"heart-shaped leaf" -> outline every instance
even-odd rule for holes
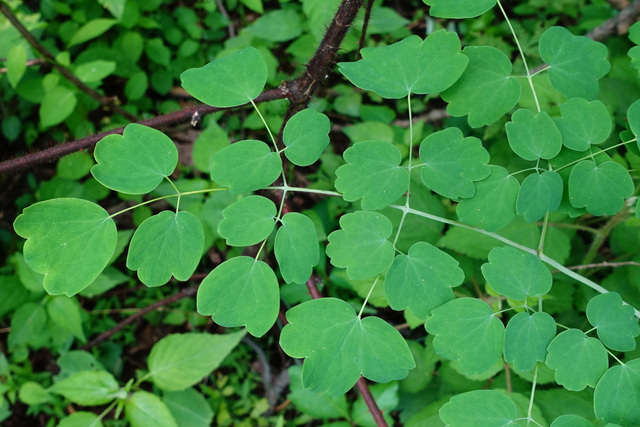
[[[529,371],[535,368],[537,362],[544,362],[547,354],[547,347],[551,341],[556,335],[556,322],[549,314],[542,312],[538,312],[531,315],[525,312],[517,314],[509,320],[505,331],[504,352],[505,361],[511,364],[521,371]]]
[[[617,162],[609,161],[599,164],[591,160],[584,160],[574,166],[569,176],[568,188],[571,204],[577,208],[585,207],[589,213],[596,216],[607,215],[614,215],[623,208],[625,199],[632,196],[634,191],[633,181],[625,168]]]
[[[616,351],[627,352],[636,349],[636,342],[635,337],[640,336],[640,329],[632,307],[624,304],[620,295],[616,291],[603,294],[597,295],[590,300],[587,306],[586,313],[589,321],[597,330],[598,338],[608,347]]]
[[[248,246],[259,243],[268,237],[271,233],[275,225],[275,218],[277,211],[275,204],[270,200],[261,196],[253,195],[241,199],[226,208],[222,212],[223,218],[218,225],[218,232],[221,237],[225,238],[228,245],[235,246]]]
[[[640,425],[640,411],[637,410],[640,399],[640,359],[635,359],[624,364],[615,366],[606,371],[598,383],[595,390],[594,397],[594,410],[597,417],[608,423],[614,423],[624,426]]]
[[[519,191],[516,203],[516,211],[519,215],[523,215],[526,222],[532,222],[540,220],[548,212],[552,212],[558,209],[562,199],[563,189],[563,182],[561,177],[556,171],[547,171],[540,174],[534,173],[526,177],[522,183]]]
[[[328,135],[332,126],[327,116],[311,108],[307,108],[297,113],[288,120],[283,131],[283,141],[286,147],[284,151],[285,156],[293,163],[299,166],[309,166],[317,161],[328,145],[330,140]]]
[[[294,212],[289,212],[281,220],[282,224],[275,236],[274,251],[283,279],[288,283],[294,283],[303,284],[308,280],[312,273],[312,268],[318,264],[320,260],[319,248],[316,230],[312,221],[306,216],[302,214]]]
[[[559,130],[554,122],[547,113],[543,111],[536,113],[527,109],[518,109],[512,116],[510,122],[506,123],[505,128],[510,146],[517,155],[526,160],[536,161],[541,158],[548,159],[555,157],[560,151],[562,147],[562,137]]]
[[[599,144],[605,141],[611,132],[612,125],[609,113],[605,106],[601,101],[595,100],[590,102],[582,98],[572,98],[564,104],[560,106],[562,117],[556,118],[554,120],[562,135],[562,142],[568,148],[578,151],[584,151],[588,149],[591,144]]]
[[[471,18],[479,16],[492,8],[496,5],[497,0],[423,0],[424,3],[431,6],[429,13],[432,17],[458,19]]]

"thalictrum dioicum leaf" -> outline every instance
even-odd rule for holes
[[[630,105],[627,111],[627,119],[629,123],[629,126],[632,132],[636,137],[636,143],[640,149],[640,99]]]
[[[127,258],[127,267],[133,270],[138,270],[138,276],[141,282],[150,287],[161,286],[168,282],[172,276],[181,281],[187,281],[194,272],[200,260],[204,246],[204,232],[201,224],[197,217],[186,211],[175,213],[171,211],[163,211],[145,220],[135,232],[131,241]]]
[[[302,381],[302,365],[292,364],[287,370],[290,378],[288,399],[293,402],[297,410],[316,419],[340,418],[349,413],[349,409],[346,397],[346,395],[331,396],[326,393],[318,393],[304,387]]]
[[[304,284],[308,280],[312,273],[312,268],[318,264],[320,260],[319,246],[315,227],[311,219],[301,213],[291,212],[284,215],[281,221],[282,223],[276,234],[274,246],[274,251],[283,279],[288,283]]]
[[[421,172],[422,181],[428,188],[441,195],[453,199],[474,197],[475,191],[474,181],[479,181],[486,178],[492,172],[488,164],[490,156],[480,140],[474,137],[463,138],[462,132],[456,127],[451,127],[444,130],[432,133],[422,141],[419,152],[420,158],[424,163]]]
[[[453,396],[448,403],[442,406],[439,412],[440,419],[448,426],[461,427],[501,427],[516,424],[517,412],[516,407],[509,397],[495,390],[475,390]]]
[[[133,123],[127,125],[122,135],[108,135],[97,143],[94,154],[97,162],[91,169],[92,175],[103,185],[113,190],[130,194],[146,194],[154,189],[168,176],[172,173],[178,163],[178,151],[172,140],[163,133],[155,129],[138,124]]]
[[[562,117],[553,118],[562,135],[562,143],[568,148],[578,151],[583,151],[588,149],[591,144],[599,144],[605,141],[611,132],[612,126],[610,115],[604,104],[600,100],[595,100],[590,102],[582,98],[573,98],[560,106]]]
[[[261,93],[266,83],[268,72],[266,62],[258,50],[252,47],[247,47],[227,57],[215,60],[200,68],[194,68],[184,71],[181,75],[182,87],[195,98],[206,104],[222,108],[242,105],[251,101]]]
[[[628,352],[636,349],[636,342],[635,338],[640,335],[640,328],[632,307],[624,304],[620,295],[615,292],[606,293],[598,295],[592,298],[587,305],[586,314],[589,321],[597,330],[598,337],[606,346],[615,351]]]
[[[116,247],[117,239],[117,232],[115,224],[106,211],[98,205],[82,199],[53,199],[34,204],[24,209],[23,213],[14,221],[14,228],[17,234],[27,240],[24,245],[24,257],[27,264],[35,271],[45,275],[43,283],[44,289],[52,295],[66,294],[68,297],[74,295],[92,283],[108,263]]]
[[[286,315],[288,323],[283,329],[280,336],[280,345],[289,356],[297,358],[306,358],[303,367],[302,380],[305,387],[317,392],[325,391],[333,395],[343,394],[353,387],[361,374],[372,381],[381,382],[404,379],[415,366],[413,358],[405,340],[396,329],[378,317],[371,316],[363,319],[357,316],[352,306],[346,302],[335,298],[322,298],[300,304],[289,310]]]
[[[327,116],[311,108],[307,108],[297,113],[288,120],[283,131],[283,141],[286,147],[284,151],[285,156],[293,163],[299,166],[309,166],[317,161],[328,145],[330,140],[328,135],[332,126]]]
[[[526,160],[535,161],[539,160],[540,158],[549,159],[556,156],[562,148],[562,138],[559,130],[554,122],[548,114],[544,111],[536,113],[527,109],[519,109],[513,113],[510,122],[506,123],[505,127],[510,147],[517,155]]]
[[[577,415],[569,414],[565,414],[567,415],[562,415],[553,421],[550,427],[593,427],[593,423],[585,418]],[[608,427],[613,427],[612,425]]]
[[[547,354],[547,347],[556,334],[556,324],[554,319],[548,314],[544,312],[538,312],[531,314],[526,312],[522,312],[517,314],[512,318],[508,322],[505,333],[504,350],[504,357],[506,362],[511,364],[521,371],[529,371],[535,368],[537,362],[544,362]]]
[[[638,403],[640,400],[640,359],[635,359],[627,362],[621,365],[614,366],[607,370],[601,378],[596,387],[594,395],[594,410],[597,417],[608,423],[614,423],[624,426],[629,426],[640,425],[640,411],[638,411]]]
[[[526,222],[532,222],[540,220],[546,213],[555,211],[561,203],[563,191],[563,182],[561,177],[556,171],[546,171],[541,174],[534,173],[526,177],[522,183],[519,191],[516,203],[516,211],[519,215],[523,215]]]
[[[348,201],[355,201],[362,198],[361,207],[366,210],[381,209],[394,202],[402,196],[407,190],[409,181],[409,174],[406,168],[400,166],[402,156],[399,150],[392,144],[381,141],[364,141],[356,144],[345,151],[343,156],[347,164],[341,166],[335,171],[337,178],[335,184],[336,189],[344,194],[344,199]]]
[[[609,161],[599,164],[591,160],[584,160],[574,166],[569,176],[568,188],[571,204],[577,208],[585,207],[589,213],[596,216],[607,215],[614,215],[623,208],[625,199],[632,196],[634,191],[633,180],[625,168],[617,162]]]
[[[472,18],[481,15],[495,6],[498,0],[423,0],[424,3],[431,6],[428,13],[433,17],[457,19]]]
[[[252,195],[241,199],[226,208],[222,212],[223,218],[218,225],[218,232],[221,237],[225,238],[228,245],[235,246],[248,246],[259,243],[268,237],[271,233],[275,225],[275,218],[277,211],[275,204],[270,200],[262,196]]]

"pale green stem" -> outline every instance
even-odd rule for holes
[[[412,118],[411,99],[410,92],[407,96],[408,113],[409,125],[409,145],[408,168],[408,182],[406,194],[405,207],[409,208],[410,199],[411,183],[412,158],[413,150],[413,129]],[[393,243],[394,247],[395,247],[398,240],[403,227],[404,222],[408,211],[403,211]]]
[[[549,212],[547,212],[544,217],[543,224],[542,226],[540,239],[537,251],[537,256],[539,257],[543,254],[544,244],[545,241],[547,228],[548,224]]]
[[[276,152],[279,152],[277,146],[275,138],[272,133],[263,116],[256,105],[253,100],[250,100],[250,102],[259,116],[265,127],[268,133],[273,145]],[[287,185],[286,176],[284,169],[282,171],[282,175],[283,183],[285,186]]]
[[[367,303],[372,293],[372,292],[376,285],[380,276],[378,275],[375,279],[365,299],[358,315],[358,319],[361,319],[362,314]]]
[[[176,215],[179,211],[179,207],[181,199],[181,195],[179,190],[177,187],[169,177],[165,176],[165,177],[167,180],[169,182],[176,192],[178,198],[176,204]]]
[[[532,420],[531,416],[532,414],[533,405],[536,387],[538,371],[538,364],[536,364],[532,386],[531,394],[530,399],[527,416],[528,422],[527,420],[527,425],[529,425]]]
[[[298,187],[282,186],[271,186],[266,189],[274,190],[293,191],[298,192],[311,193],[330,196],[342,197],[342,194],[332,191],[314,189]]]
[[[137,208],[144,205],[152,203],[157,201],[166,199],[174,197],[184,196],[219,191],[227,191],[227,188],[216,188],[212,189],[198,190],[181,193],[168,195],[159,197],[145,201],[130,207],[114,213],[109,216],[109,218],[112,218],[123,213]]]
[[[595,155],[592,153],[579,159],[573,161],[556,169],[556,172],[580,162],[584,160],[586,160],[598,155],[600,152],[596,154]],[[625,141],[604,149],[601,152],[605,152],[630,143],[635,141],[635,139],[627,141]]]
[[[606,349],[608,354],[616,360],[619,364],[624,365],[626,364],[623,362],[618,358],[610,351],[607,349]]]

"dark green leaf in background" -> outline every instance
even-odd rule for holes
[[[316,419],[343,418],[348,417],[348,407],[345,395],[332,396],[327,393],[317,393],[303,386],[302,377],[302,366],[298,365],[292,365],[288,369],[290,380],[290,391],[287,396],[294,404],[296,409]]]
[[[636,348],[636,342],[635,338],[640,335],[640,328],[632,307],[623,303],[621,296],[615,292],[606,293],[598,295],[592,298],[587,305],[586,314],[589,321],[597,330],[598,336],[603,343],[612,350],[624,352],[631,351]]]
[[[549,159],[557,155],[562,147],[562,138],[559,130],[554,122],[548,114],[544,111],[536,113],[527,109],[519,109],[513,113],[510,122],[506,123],[505,128],[510,146],[517,155],[526,160],[535,161],[539,160],[540,158]]]
[[[189,388],[181,391],[175,391],[165,392],[162,399],[174,418],[179,427],[210,427],[213,422],[214,413],[207,399],[197,390],[193,388]]]
[[[556,325],[555,321],[549,314],[542,312],[538,312],[531,314],[524,312],[517,314],[512,318],[508,322],[505,333],[504,348],[504,357],[506,362],[511,364],[521,371],[529,371],[535,368],[537,362],[544,362],[547,354],[547,347],[556,334]]]
[[[329,144],[329,133],[331,129],[331,125],[327,116],[311,108],[307,108],[297,113],[288,120],[283,131],[283,141],[286,147],[284,151],[287,158],[293,163],[299,166],[308,166],[316,162]]]
[[[76,106],[78,100],[75,92],[67,87],[61,86],[57,86],[47,91],[40,105],[39,112],[41,127],[47,127],[56,125],[62,122],[72,114]]]
[[[492,8],[496,5],[497,0],[423,0],[424,3],[431,6],[429,14],[434,17],[459,19],[476,17],[484,13]]]
[[[221,237],[225,238],[228,245],[235,246],[248,246],[259,243],[268,237],[271,233],[275,225],[275,218],[277,211],[275,204],[270,200],[261,196],[253,195],[241,199],[226,208],[222,212],[223,218],[218,225],[218,232]]]
[[[283,279],[288,283],[304,284],[311,276],[313,267],[319,263],[320,259],[320,252],[318,242],[316,229],[311,219],[301,213],[291,212],[284,215],[281,221],[282,223],[276,234],[274,246],[274,251]]]
[[[547,171],[540,174],[534,173],[526,177],[522,183],[519,191],[516,203],[516,211],[519,215],[523,215],[526,222],[532,222],[540,220],[546,213],[555,211],[559,206],[561,202],[563,191],[563,182],[561,177],[556,171]]]
[[[268,12],[259,18],[251,25],[246,27],[245,31],[254,36],[260,38],[273,42],[284,42],[299,37],[302,32],[302,27],[299,15],[292,9],[287,9],[283,10],[276,10]]]
[[[617,162],[609,161],[598,164],[591,160],[584,160],[574,166],[570,174],[568,186],[571,204],[577,208],[585,207],[589,213],[596,216],[617,214],[623,207],[625,199],[632,196],[635,188],[631,177],[625,168]]]
[[[87,22],[73,35],[68,43],[68,47],[83,43],[87,41],[95,38],[103,34],[118,22],[114,19],[98,18],[99,19],[94,19]]]
[[[559,107],[563,117],[553,118],[562,135],[562,142],[568,148],[578,151],[583,151],[588,149],[591,144],[599,144],[605,141],[611,132],[612,126],[610,115],[605,105],[600,100],[595,100],[590,102],[583,98],[572,98]]]
[[[447,426],[458,427],[502,427],[514,424],[517,417],[516,407],[509,397],[495,390],[475,390],[454,396],[440,409],[439,414],[440,418]]]

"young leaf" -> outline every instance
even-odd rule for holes
[[[132,270],[138,270],[138,277],[147,286],[154,287],[163,285],[169,281],[172,275],[178,280],[185,281],[189,279],[194,272],[200,260],[204,246],[204,232],[200,222],[191,212],[183,211],[176,213],[169,211],[164,211],[145,220],[135,232],[131,241],[126,263],[128,268]]]
[[[587,305],[586,314],[589,321],[597,330],[598,336],[603,343],[612,350],[624,352],[633,351],[636,347],[635,337],[640,336],[640,329],[632,307],[624,304],[620,295],[614,292],[604,294],[600,294],[592,298]]]
[[[117,241],[117,230],[114,222],[103,208],[91,202],[81,199],[54,199],[34,204],[26,208],[13,224],[17,234],[27,239],[24,245],[24,257],[28,265],[37,272],[45,275],[43,283],[45,289],[49,294],[56,295],[64,294],[72,296],[91,284],[108,263],[115,249]]]
[[[221,186],[229,187],[230,192],[235,194],[249,192],[267,187],[275,181],[282,171],[282,162],[280,156],[276,153],[271,151],[268,145],[261,141],[253,140],[243,140],[230,145],[215,153],[211,158],[211,179]]]
[[[461,200],[456,207],[456,211],[460,220],[468,224],[481,227],[488,231],[497,231],[510,223],[515,216],[515,206],[519,190],[519,184],[516,178],[509,175],[507,170],[499,166],[491,166],[491,174],[483,180],[476,183],[476,194],[471,198]]]
[[[283,131],[283,141],[286,147],[284,151],[285,156],[293,163],[299,166],[308,166],[316,162],[329,144],[330,140],[328,135],[332,126],[327,116],[311,108],[307,108],[297,113],[288,120]]]
[[[456,33],[441,30],[433,33],[423,40],[419,36],[413,35],[393,44],[381,47],[365,48],[361,50],[362,59],[356,62],[345,62],[339,63],[339,71],[343,74],[356,86],[362,89],[374,91],[383,98],[396,99],[402,98],[412,93],[421,94],[438,93],[450,87],[460,76],[467,65],[468,60],[460,51],[461,47],[460,40]]]
[[[617,365],[607,370],[597,384],[594,395],[594,410],[597,417],[608,423],[615,423],[626,426],[640,425],[640,411],[638,411],[638,403],[640,400],[640,359],[635,359],[621,365]]]
[[[222,212],[223,218],[218,225],[218,232],[221,237],[225,238],[228,245],[235,246],[249,246],[260,242],[267,238],[271,233],[275,225],[275,218],[277,211],[275,204],[270,200],[261,196],[253,195],[241,199],[226,208]]]
[[[516,211],[519,215],[523,215],[525,220],[530,223],[540,220],[548,212],[552,212],[558,209],[562,199],[563,189],[563,182],[561,177],[556,171],[547,171],[540,174],[534,173],[526,177],[522,183],[518,195],[516,203]]]
[[[525,312],[520,312],[510,319],[506,327],[504,343],[504,357],[506,362],[511,364],[521,371],[529,371],[535,368],[538,361],[544,362],[547,354],[547,347],[556,334],[556,325],[555,321],[549,314],[542,312],[538,312],[531,315]]]
[[[179,427],[210,427],[213,422],[214,413],[209,403],[200,391],[193,388],[188,388],[181,391],[164,392],[162,400],[168,408]]]
[[[455,298],[451,288],[460,285],[464,279],[464,272],[458,266],[458,262],[446,253],[426,242],[418,242],[410,248],[408,255],[400,254],[396,256],[385,277],[384,288],[385,294],[391,308],[398,311],[409,308],[413,314],[419,318],[424,319],[431,314],[431,310]]]
[[[194,68],[184,71],[180,76],[183,88],[195,98],[206,104],[221,108],[238,106],[249,102],[258,96],[265,86],[268,74],[266,62],[258,50],[252,47],[247,47],[225,58],[218,59],[200,68]]]
[[[591,160],[584,160],[574,166],[569,177],[568,187],[571,204],[577,208],[586,207],[587,211],[595,216],[608,215],[614,215],[623,208],[625,199],[632,196],[634,191],[633,181],[625,168],[617,162],[609,161],[599,164]]]
[[[147,360],[150,376],[155,385],[164,391],[180,391],[192,386],[201,380],[219,366],[223,360],[237,345],[246,333],[242,330],[237,332],[226,334],[195,333],[173,334],[167,336],[159,341],[152,347]]]
[[[560,151],[562,147],[562,136],[557,126],[547,113],[543,111],[536,113],[527,109],[519,109],[513,113],[510,122],[506,123],[505,128],[510,146],[515,153],[525,160],[536,161],[541,158],[548,159],[555,157]]]
[[[361,207],[366,210],[381,209],[396,201],[407,191],[409,179],[409,174],[406,168],[400,166],[403,157],[400,152],[394,145],[380,141],[365,141],[356,144],[345,151],[343,156],[347,164],[341,166],[335,171],[337,178],[335,184],[336,189],[343,194],[346,201],[355,201],[362,198]]]
[[[125,415],[131,426],[132,427],[145,427],[149,426],[160,427],[178,427],[176,422],[171,413],[163,401],[157,395],[144,391],[137,391],[126,401],[125,408]]]
[[[516,407],[509,397],[495,390],[475,390],[469,392],[463,393],[452,397],[449,402],[442,406],[439,412],[440,419],[448,426],[459,427],[501,427],[516,424],[517,412]]]
[[[502,355],[504,338],[504,327],[502,323],[494,314],[490,306],[482,300],[470,298],[458,298],[432,310],[431,316],[426,320],[425,327],[428,333],[435,335],[433,345],[437,354],[447,359],[459,361],[459,370],[466,375],[480,374],[486,371],[500,359]]]
[[[406,343],[398,331],[382,319],[372,316],[362,319],[358,317],[351,305],[344,301],[334,298],[322,298],[303,303],[290,309],[285,316],[289,322],[282,330],[280,338],[280,345],[287,354],[296,358],[306,358],[303,366],[302,379],[304,386],[316,392],[327,392],[332,395],[344,394],[351,389],[361,375],[375,382],[387,382],[404,378],[408,375],[408,371],[416,366]]]
[[[310,277],[312,273],[312,268],[318,264],[320,260],[320,253],[316,230],[312,220],[302,214],[294,212],[289,212],[282,219],[282,224],[276,234],[274,246],[274,251],[283,279],[288,283],[304,284]]]
[[[379,213],[366,211],[359,211],[341,216],[339,222],[342,229],[332,232],[328,237],[329,243],[326,248],[326,252],[334,266],[341,268],[346,268],[347,276],[354,281],[373,277],[385,271],[393,263],[394,249],[393,244],[387,240],[390,236],[392,231],[392,224],[385,216]]]
[[[549,65],[549,79],[552,86],[562,94],[568,97],[581,97],[590,100],[597,98],[599,94],[598,80],[609,72],[611,65],[606,59],[608,51],[605,45],[584,36],[575,36],[564,27],[553,26],[547,29],[541,36],[539,42],[540,54],[544,62]]]
[[[109,135],[98,142],[94,153],[97,163],[91,169],[92,175],[103,185],[113,190],[130,194],[146,194],[154,189],[167,177],[174,171],[178,161],[178,151],[172,140],[162,132],[152,128],[133,123],[126,126],[123,135]]]
[[[608,111],[604,104],[599,100],[595,100],[590,102],[582,98],[572,98],[559,107],[563,117],[553,118],[562,135],[562,142],[568,148],[578,151],[586,151],[590,146],[590,144],[599,144],[605,141],[611,132],[612,126],[611,119]]]
[[[512,70],[512,65],[508,57],[502,52],[496,48],[487,46],[469,46],[462,51],[469,59],[469,64],[459,80],[450,88],[442,93],[442,98],[449,103],[447,111],[451,116],[458,117],[469,114],[468,121],[470,126],[475,128],[492,124],[515,106],[520,97],[521,86],[514,78],[510,77]]]
[[[601,377],[608,367],[608,354],[602,343],[596,338],[587,337],[582,331],[575,329],[569,329],[559,334],[552,340],[547,349],[548,353],[545,364],[550,368],[556,370],[555,377],[558,384],[564,386],[567,390],[578,391],[583,390],[586,386],[595,387]]]
[[[421,170],[421,177],[424,184],[433,191],[441,195],[455,200],[461,198],[469,198],[474,196],[476,190],[473,182],[485,179],[492,172],[488,164],[490,156],[480,140],[474,137],[463,138],[462,131],[454,126],[431,134],[422,141],[419,152],[420,159],[425,163]]]
[[[429,13],[432,17],[457,19],[473,18],[481,15],[495,6],[498,0],[423,0],[424,3],[431,6]]]
[[[103,370],[97,370],[95,371],[81,371],[55,383],[49,390],[55,393],[60,394],[70,401],[77,404],[85,406],[92,406],[106,404],[117,398],[123,397],[119,386],[113,375]]]
[[[254,336],[259,337],[265,334],[275,322],[279,311],[279,288],[276,276],[272,269],[265,263],[246,256],[240,256],[230,259],[217,266],[202,282],[197,294],[197,311],[204,316],[212,316],[213,321],[223,326],[228,327],[246,326],[248,332]]]
[[[527,296],[538,297],[548,293],[552,285],[552,277],[550,272],[547,268],[536,256],[509,246],[493,248],[488,256],[489,262],[482,265],[482,273],[490,286],[497,292],[515,300],[524,300]]]

